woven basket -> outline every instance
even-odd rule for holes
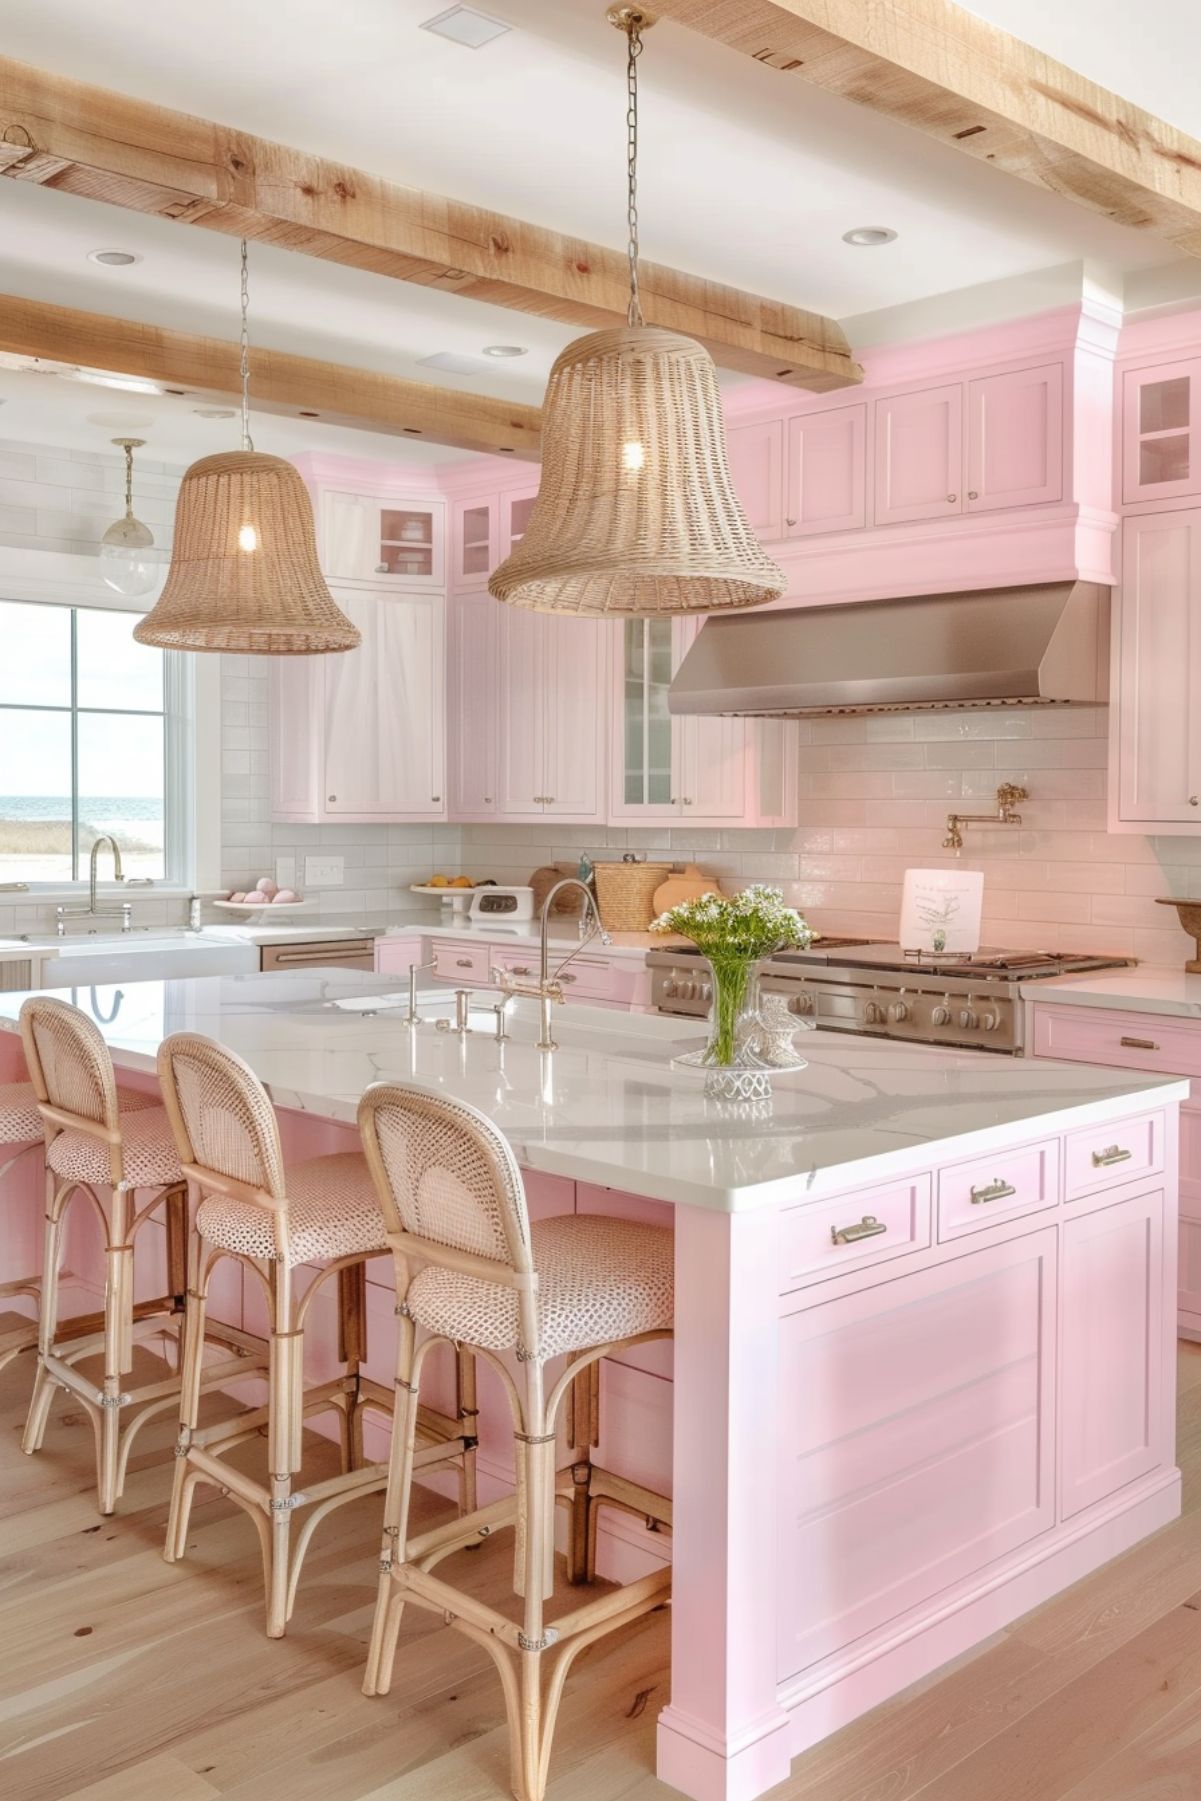
[[[656,915],[653,900],[654,894],[672,868],[668,863],[634,862],[598,862],[595,866],[595,882],[602,922],[607,931],[630,932],[646,931]]]

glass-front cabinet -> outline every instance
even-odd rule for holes
[[[1162,499],[1201,492],[1201,359],[1192,360],[1125,372],[1123,412],[1123,499],[1126,503]]]
[[[422,502],[327,490],[323,498],[323,567],[328,579],[421,589],[444,585],[444,504],[440,501]]]
[[[671,680],[704,621],[688,616],[677,620],[635,619],[621,623],[612,742],[614,759],[610,818],[626,822],[672,820],[698,827],[787,823],[795,803],[792,763],[795,759],[795,736],[787,722],[749,720],[737,717],[673,717],[667,708]]]

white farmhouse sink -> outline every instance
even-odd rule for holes
[[[47,988],[171,978],[198,975],[225,975],[252,972],[259,968],[259,953],[254,945],[211,938],[181,928],[163,928],[140,931],[83,933],[43,941],[34,958],[39,965],[38,986]]]

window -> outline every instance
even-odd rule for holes
[[[164,653],[134,643],[132,613],[0,600],[0,881],[59,884],[86,878],[91,847],[99,834],[110,834],[120,846],[125,875],[161,880],[168,875],[166,674]]]

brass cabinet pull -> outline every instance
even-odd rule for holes
[[[473,965],[473,959],[469,957],[465,958],[460,958],[456,959],[456,967],[470,969]]]
[[[519,966],[515,965],[510,968],[510,974],[521,976],[530,976],[532,973],[530,966]]]
[[[1133,1048],[1156,1051],[1160,1049],[1159,1044],[1153,1040],[1130,1036],[1121,1036],[1120,1045],[1126,1048]]]
[[[888,1229],[887,1225],[873,1216],[865,1215],[859,1223],[840,1228],[831,1227],[833,1245],[837,1246],[851,1244],[872,1237],[886,1233]]]
[[[980,1188],[972,1187],[970,1191],[970,1200],[972,1205],[979,1205],[1014,1196],[1017,1192],[1016,1188],[1002,1179],[995,1179],[994,1181]]]
[[[1094,1151],[1091,1155],[1091,1161],[1095,1168],[1107,1167],[1132,1159],[1133,1151],[1121,1147],[1115,1144],[1100,1152]]]

